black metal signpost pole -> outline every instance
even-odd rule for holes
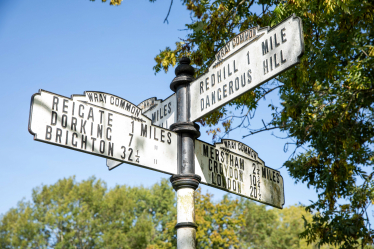
[[[201,180],[200,176],[195,174],[194,156],[194,141],[200,134],[198,125],[190,121],[190,100],[189,83],[193,81],[194,70],[190,63],[190,58],[183,57],[175,71],[176,76],[169,87],[176,92],[177,104],[177,122],[170,126],[171,130],[178,133],[178,174],[171,177],[170,180],[174,188],[177,192],[177,223],[175,228],[177,229],[177,249],[187,249],[196,248],[196,232],[197,226],[195,222],[194,193],[198,186]]]

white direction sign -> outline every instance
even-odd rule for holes
[[[264,161],[259,158],[257,153],[253,149],[238,141],[224,139],[219,143],[212,145],[195,139],[195,173],[201,176],[201,183],[230,192],[259,202],[279,208],[283,208],[285,202],[284,195],[284,189],[283,178],[279,171],[266,167]]]
[[[151,119],[153,125],[156,125],[164,128],[169,129],[171,124],[176,123],[177,121],[176,107],[177,105],[176,98],[176,94],[173,94],[164,100],[157,99],[156,97],[150,98],[142,102],[137,106],[142,110],[142,114],[146,116]]]
[[[141,113],[141,109],[126,100],[111,94],[99,92],[87,92],[83,95],[73,95],[69,98],[46,91],[42,90],[32,96],[29,123],[29,132],[33,135],[35,140],[115,160],[170,174],[177,174],[177,134],[169,130],[152,125],[150,119]],[[117,165],[109,166],[110,170]]]
[[[221,49],[217,54],[214,63],[209,67],[209,71],[194,81],[190,83],[191,101],[191,109],[190,111],[191,121],[196,121],[205,115],[226,104],[237,97],[271,79],[292,66],[298,63],[300,58],[304,52],[304,46],[301,19],[293,15],[272,28],[253,28],[245,31],[236,36]]]
[[[142,110],[142,114],[151,119],[152,125],[158,126],[164,128],[169,129],[171,124],[176,123],[176,104],[177,106],[176,99],[176,93],[164,100],[161,100],[154,97],[144,100],[137,106]],[[107,165],[110,169],[118,166],[123,163],[111,159],[107,159]]]

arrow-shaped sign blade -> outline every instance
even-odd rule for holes
[[[304,45],[301,19],[295,16],[291,16],[274,27],[261,29],[253,28],[245,31],[234,38],[223,48],[217,53],[215,62],[210,67],[208,72],[194,81],[190,83],[191,101],[190,120],[195,121],[199,119],[243,94],[275,77],[284,71],[300,62],[300,58],[304,52]]]
[[[46,91],[40,89],[40,92],[33,95],[31,102],[29,125],[29,130],[35,140],[75,150],[103,157],[119,163],[123,162],[169,174],[177,174],[177,134],[169,130],[152,125],[149,118],[141,114],[141,109],[126,100],[111,94],[99,92],[87,92],[83,95],[74,95],[69,98]],[[108,165],[110,170],[118,165],[114,163]]]

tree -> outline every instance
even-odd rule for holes
[[[42,186],[33,190],[32,201],[28,202],[21,201],[16,208],[10,209],[0,220],[0,248],[7,248],[124,248],[145,248],[150,244],[159,239],[160,233],[165,223],[174,218],[175,210],[175,198],[173,190],[165,180],[149,189],[138,187],[117,186],[109,191],[103,181],[93,178],[77,183],[74,177],[60,180],[56,184],[48,186]]]
[[[166,179],[149,188],[139,187],[117,186],[108,190],[105,182],[92,178],[79,182],[73,177],[67,179],[63,179],[52,185],[38,187],[33,190],[31,202],[20,201],[17,207],[11,209],[0,218],[0,248],[132,248],[163,249],[176,248],[176,201],[174,191]],[[217,202],[212,202],[212,195],[208,193],[204,194],[198,189],[195,196],[196,202],[197,248],[297,248],[310,249],[315,248],[316,242],[307,246],[306,239],[299,239],[298,234],[302,230],[303,224],[302,215],[307,220],[312,220],[311,214],[307,212],[300,206],[287,207],[283,210],[268,209],[251,201],[243,199],[232,199],[227,195]],[[320,247],[325,249],[330,247]]]
[[[374,239],[374,232],[370,225],[367,213],[368,206],[374,203],[374,174],[373,169],[374,159],[373,144],[374,140],[373,113],[374,87],[373,89],[374,63],[374,5],[372,1],[344,0],[311,1],[299,0],[287,0],[283,1],[271,0],[246,1],[222,0],[211,1],[195,0],[181,1],[191,13],[192,23],[185,26],[189,32],[185,39],[178,41],[174,49],[167,47],[156,56],[155,72],[166,71],[183,55],[189,56],[196,68],[196,75],[203,73],[212,62],[215,54],[223,45],[240,32],[255,26],[272,26],[294,13],[303,19],[305,53],[300,64],[291,70],[283,73],[275,79],[233,101],[229,105],[241,110],[246,109],[245,115],[238,114],[241,127],[245,120],[253,118],[259,100],[272,91],[278,91],[281,101],[270,105],[272,115],[268,124],[256,129],[249,129],[249,134],[244,137],[268,130],[278,129],[294,142],[295,150],[291,157],[284,165],[296,182],[301,181],[316,189],[319,198],[306,208],[314,214],[312,221],[306,220],[306,230],[301,234],[310,243],[317,241],[320,245],[329,244],[338,245],[342,248],[349,248],[371,244]],[[233,129],[233,116],[227,115],[227,108],[223,107],[212,114],[203,118],[199,123],[212,127],[211,133],[222,137]],[[251,11],[251,7],[256,3],[263,6],[263,12],[259,15]],[[216,125],[222,123],[225,129],[221,135]]]

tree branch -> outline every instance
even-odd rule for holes
[[[250,131],[252,133],[250,134],[245,135],[241,138],[243,138],[256,134],[260,132],[267,131],[275,129],[282,128],[281,126],[276,126],[274,127],[261,129],[254,132]]]
[[[167,15],[163,23],[167,22],[167,24],[169,24],[168,19],[171,9],[171,8],[173,4],[173,0],[171,0],[171,1]]]

